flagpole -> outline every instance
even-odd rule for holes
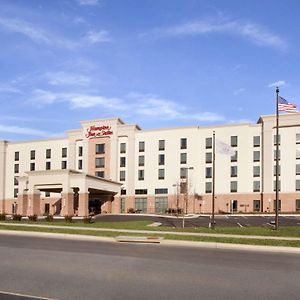
[[[279,89],[280,88],[276,87],[276,193],[275,204],[276,202],[275,209],[275,229],[278,230],[279,228],[279,214],[278,216],[279,208],[279,184],[278,186],[279,180],[279,111],[278,107],[279,101]]]
[[[215,227],[215,131],[213,131],[213,151],[212,172],[212,219],[211,228],[214,229]]]

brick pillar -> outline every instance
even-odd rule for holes
[[[88,210],[89,200],[89,193],[80,193],[79,191],[78,211],[78,216],[84,216],[82,217],[88,216],[89,212]]]
[[[28,201],[28,195],[24,193],[25,194],[18,195],[17,206],[18,204],[17,209],[17,214],[19,214],[25,216],[27,215]]]
[[[28,216],[33,215],[41,215],[40,206],[40,192],[38,192],[36,191],[35,193],[31,194],[28,195],[28,199],[27,214]]]
[[[62,206],[61,215],[64,216],[73,216],[74,214],[74,193],[72,189],[68,191],[63,191],[61,194],[62,202]]]

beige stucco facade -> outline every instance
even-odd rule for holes
[[[121,213],[131,211],[154,213],[173,212],[178,209],[185,209],[190,213],[211,213],[211,203],[212,164],[209,158],[212,154],[211,139],[214,131],[216,139],[230,145],[237,154],[236,158],[216,152],[215,176],[216,212],[224,213],[237,212],[271,212],[274,208],[274,168],[275,162],[274,155],[275,115],[260,117],[256,124],[233,124],[213,126],[195,126],[148,130],[141,130],[136,124],[126,124],[118,118],[85,121],[81,122],[81,128],[67,131],[65,138],[18,142],[0,141],[0,212],[5,213],[19,213],[23,215],[42,214],[78,215],[83,216],[93,213]],[[300,210],[300,113],[280,115],[279,133],[280,137],[280,189],[281,211],[294,212]],[[187,185],[188,189],[183,192],[182,185]]]

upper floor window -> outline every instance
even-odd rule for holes
[[[80,146],[78,148],[78,156],[81,156],[79,157],[83,156],[83,148],[84,147]]]
[[[296,149],[296,159],[300,159],[300,148],[298,149]]]
[[[95,161],[96,168],[103,168],[105,165],[105,158],[103,157],[99,157],[101,158],[96,158]]]
[[[120,153],[126,153],[126,143],[120,143]]]
[[[160,165],[164,165],[165,163],[165,155],[163,154],[159,154],[158,157],[158,164]]]
[[[300,191],[300,180],[296,180],[296,191]]]
[[[15,164],[14,167],[14,173],[19,173],[19,164]]]
[[[260,160],[260,151],[253,151],[253,161],[255,162],[259,162]]]
[[[62,161],[61,165],[61,169],[67,169],[67,161]]]
[[[260,177],[260,166],[253,166],[253,177]]]
[[[213,153],[210,152],[206,153],[206,163],[212,163],[212,154]]]
[[[180,148],[183,149],[187,149],[187,138],[181,138],[180,143]]]
[[[139,144],[139,152],[144,152],[145,150],[145,142],[144,141],[140,141]]]
[[[238,169],[238,167],[236,166],[231,166],[231,177],[237,177]]]
[[[163,169],[158,169],[158,179],[161,180],[165,179],[165,170]]]
[[[205,170],[205,177],[208,178],[212,178],[212,168],[211,167],[207,167]]]
[[[144,180],[144,170],[138,170],[138,180]]]
[[[180,178],[183,179],[187,178],[188,168],[180,168]]]
[[[155,190],[155,194],[168,194],[168,188],[156,188]]]
[[[296,164],[296,175],[300,175],[300,164]]]
[[[238,145],[238,137],[236,136],[231,136],[231,147],[237,147]]]
[[[140,166],[144,166],[145,162],[145,157],[142,155],[143,156],[139,156],[138,159],[138,165]]]
[[[105,171],[96,171],[95,174],[96,177],[104,178],[105,173],[103,172]]]
[[[233,192],[237,192],[237,181],[231,181],[230,186],[230,191]]]
[[[51,162],[49,161],[50,162],[46,162],[46,170],[50,170],[51,168]]]
[[[165,140],[159,140],[159,151],[161,151],[165,150]]]
[[[232,157],[231,155],[231,162],[237,162],[238,158],[238,151],[235,151],[235,153]]]
[[[62,156],[63,158],[67,157],[67,148],[62,148]]]
[[[260,136],[254,136],[253,139],[253,146],[255,147],[259,147],[260,145]]]
[[[105,144],[103,143],[99,144],[96,144],[96,154],[104,154],[105,152]]]
[[[35,150],[31,150],[30,153],[30,159],[33,160],[35,159],[35,154],[36,154]]]
[[[296,144],[300,144],[300,133],[297,133],[296,136]]]
[[[275,135],[273,136],[274,140],[274,145],[276,145],[277,143],[277,136]],[[281,142],[281,135],[278,135],[278,144],[279,146]]]
[[[15,152],[15,156],[14,160],[17,161],[19,161],[19,152]]]
[[[187,162],[187,153],[181,153],[180,156],[180,163],[182,164],[186,164]]]
[[[51,158],[51,149],[46,149],[46,157],[47,159]]]
[[[30,163],[30,171],[35,171],[35,163],[33,162],[34,163]]]
[[[126,179],[126,174],[124,170],[123,170],[121,171],[120,172],[120,181],[125,181]]]
[[[126,157],[120,157],[120,167],[126,167]]]
[[[82,170],[83,166],[83,162],[80,158],[80,160],[78,160],[78,169],[81,170]]]
[[[206,146],[205,144],[206,149],[211,149],[212,147],[212,138],[206,138]]]

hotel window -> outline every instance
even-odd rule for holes
[[[18,182],[17,177],[14,177],[14,185],[18,185]]]
[[[273,183],[273,190],[275,193],[276,189],[276,180],[274,180]],[[281,182],[282,181],[278,180],[278,191],[282,190],[281,189]]]
[[[67,156],[67,148],[62,148],[62,158],[66,158]]]
[[[273,204],[274,209],[272,210],[276,211],[276,199],[275,201],[274,199]],[[279,205],[278,210],[279,211],[281,211],[281,200],[278,200]]]
[[[206,138],[206,149],[212,149],[212,138]]]
[[[126,179],[126,172],[122,170],[121,172],[120,170],[120,181],[125,181]]]
[[[253,161],[255,162],[259,162],[260,160],[260,151],[253,151]]]
[[[80,146],[78,148],[78,155],[79,157],[83,156],[83,148],[84,147]]]
[[[144,166],[145,162],[145,157],[143,156],[139,156],[138,161],[138,165],[140,166]]]
[[[145,152],[145,142],[144,141],[140,141],[139,144],[139,152]]]
[[[236,136],[231,136],[231,147],[237,147],[238,145],[238,137]]]
[[[237,188],[238,184],[237,181],[231,181],[230,184],[230,189],[231,193],[236,192],[237,192]]]
[[[159,140],[159,151],[161,151],[165,150],[165,140]]]
[[[205,171],[205,177],[208,178],[212,178],[212,168],[211,167],[207,167]]]
[[[296,164],[296,175],[300,175],[300,164]]]
[[[187,149],[187,139],[185,138],[181,138],[180,143],[180,148],[183,149]]]
[[[296,199],[296,211],[298,211],[299,213],[300,209],[300,199]]]
[[[158,164],[160,165],[164,165],[165,163],[165,155],[163,154],[159,154],[158,157]]]
[[[253,192],[260,192],[260,181],[253,181]]]
[[[138,170],[138,179],[139,181],[143,181],[144,179],[144,170]]]
[[[254,166],[253,169],[253,177],[260,177],[260,166]]]
[[[95,164],[96,168],[103,168],[105,165],[105,159],[104,157],[100,157],[95,159]]]
[[[78,160],[78,169],[81,170],[82,170],[83,166],[83,161],[82,160]]]
[[[67,161],[62,161],[61,164],[61,169],[67,169]]]
[[[206,163],[212,163],[212,153],[208,152],[210,153],[206,153]]]
[[[300,144],[300,133],[297,133],[296,136],[296,144]]]
[[[261,201],[259,200],[253,200],[253,211],[258,212],[260,211],[260,205]]]
[[[187,174],[188,170],[187,168],[180,168],[180,178],[183,179],[187,178]]]
[[[180,156],[180,163],[182,164],[186,164],[187,162],[187,153],[181,153]]]
[[[168,189],[166,188],[159,188],[155,189],[155,194],[168,194]]]
[[[146,213],[147,211],[147,198],[136,198],[135,201],[135,208],[136,212],[142,213]]]
[[[280,177],[281,173],[281,167],[282,166],[278,165],[278,174]],[[276,175],[276,165],[274,165],[273,173],[275,177]]]
[[[121,189],[121,195],[126,195],[126,189]]]
[[[160,180],[164,180],[165,178],[165,169],[158,169],[158,179]]]
[[[35,163],[30,163],[30,171],[35,171]]]
[[[254,136],[253,139],[253,147],[260,147],[260,136]]]
[[[281,141],[281,137],[279,134],[278,137],[278,145],[280,145]],[[274,145],[276,145],[277,143],[276,135],[274,135],[273,139],[274,137]]]
[[[120,157],[120,167],[126,167],[126,157]]]
[[[126,143],[120,143],[120,153],[126,153]]]
[[[46,162],[46,170],[50,170],[51,168],[51,162]]]
[[[296,180],[296,191],[300,191],[300,180]]]
[[[13,160],[18,161],[19,161],[19,152],[16,152],[14,153],[15,159]]]
[[[232,157],[231,155],[231,162],[237,162],[238,157],[238,153],[236,150],[235,153]]]
[[[46,157],[47,159],[51,158],[51,149],[46,149]]]
[[[231,177],[237,177],[238,167],[236,166],[231,166]]]
[[[31,150],[30,153],[30,159],[33,160],[35,159],[35,153],[36,155],[35,150]]]
[[[96,177],[104,178],[105,173],[103,172],[105,171],[96,171],[95,174]]]
[[[14,198],[17,198],[18,196],[18,188],[15,188],[14,191]]]
[[[50,192],[45,192],[45,197],[50,197]]]
[[[15,164],[14,167],[14,173],[19,173],[19,164]]]
[[[274,153],[274,160],[277,160],[277,151],[275,148]],[[278,160],[280,160],[281,154],[280,150],[278,150]]]
[[[300,148],[298,149],[296,149],[296,159],[300,159]]]
[[[212,182],[206,182],[205,185],[205,193],[211,193],[212,191]]]
[[[96,154],[104,154],[105,152],[105,144],[103,143],[99,144],[97,144],[95,145],[96,149],[95,152],[96,150]]]
[[[146,195],[147,193],[147,189],[135,189],[135,194],[138,195],[145,194]]]

